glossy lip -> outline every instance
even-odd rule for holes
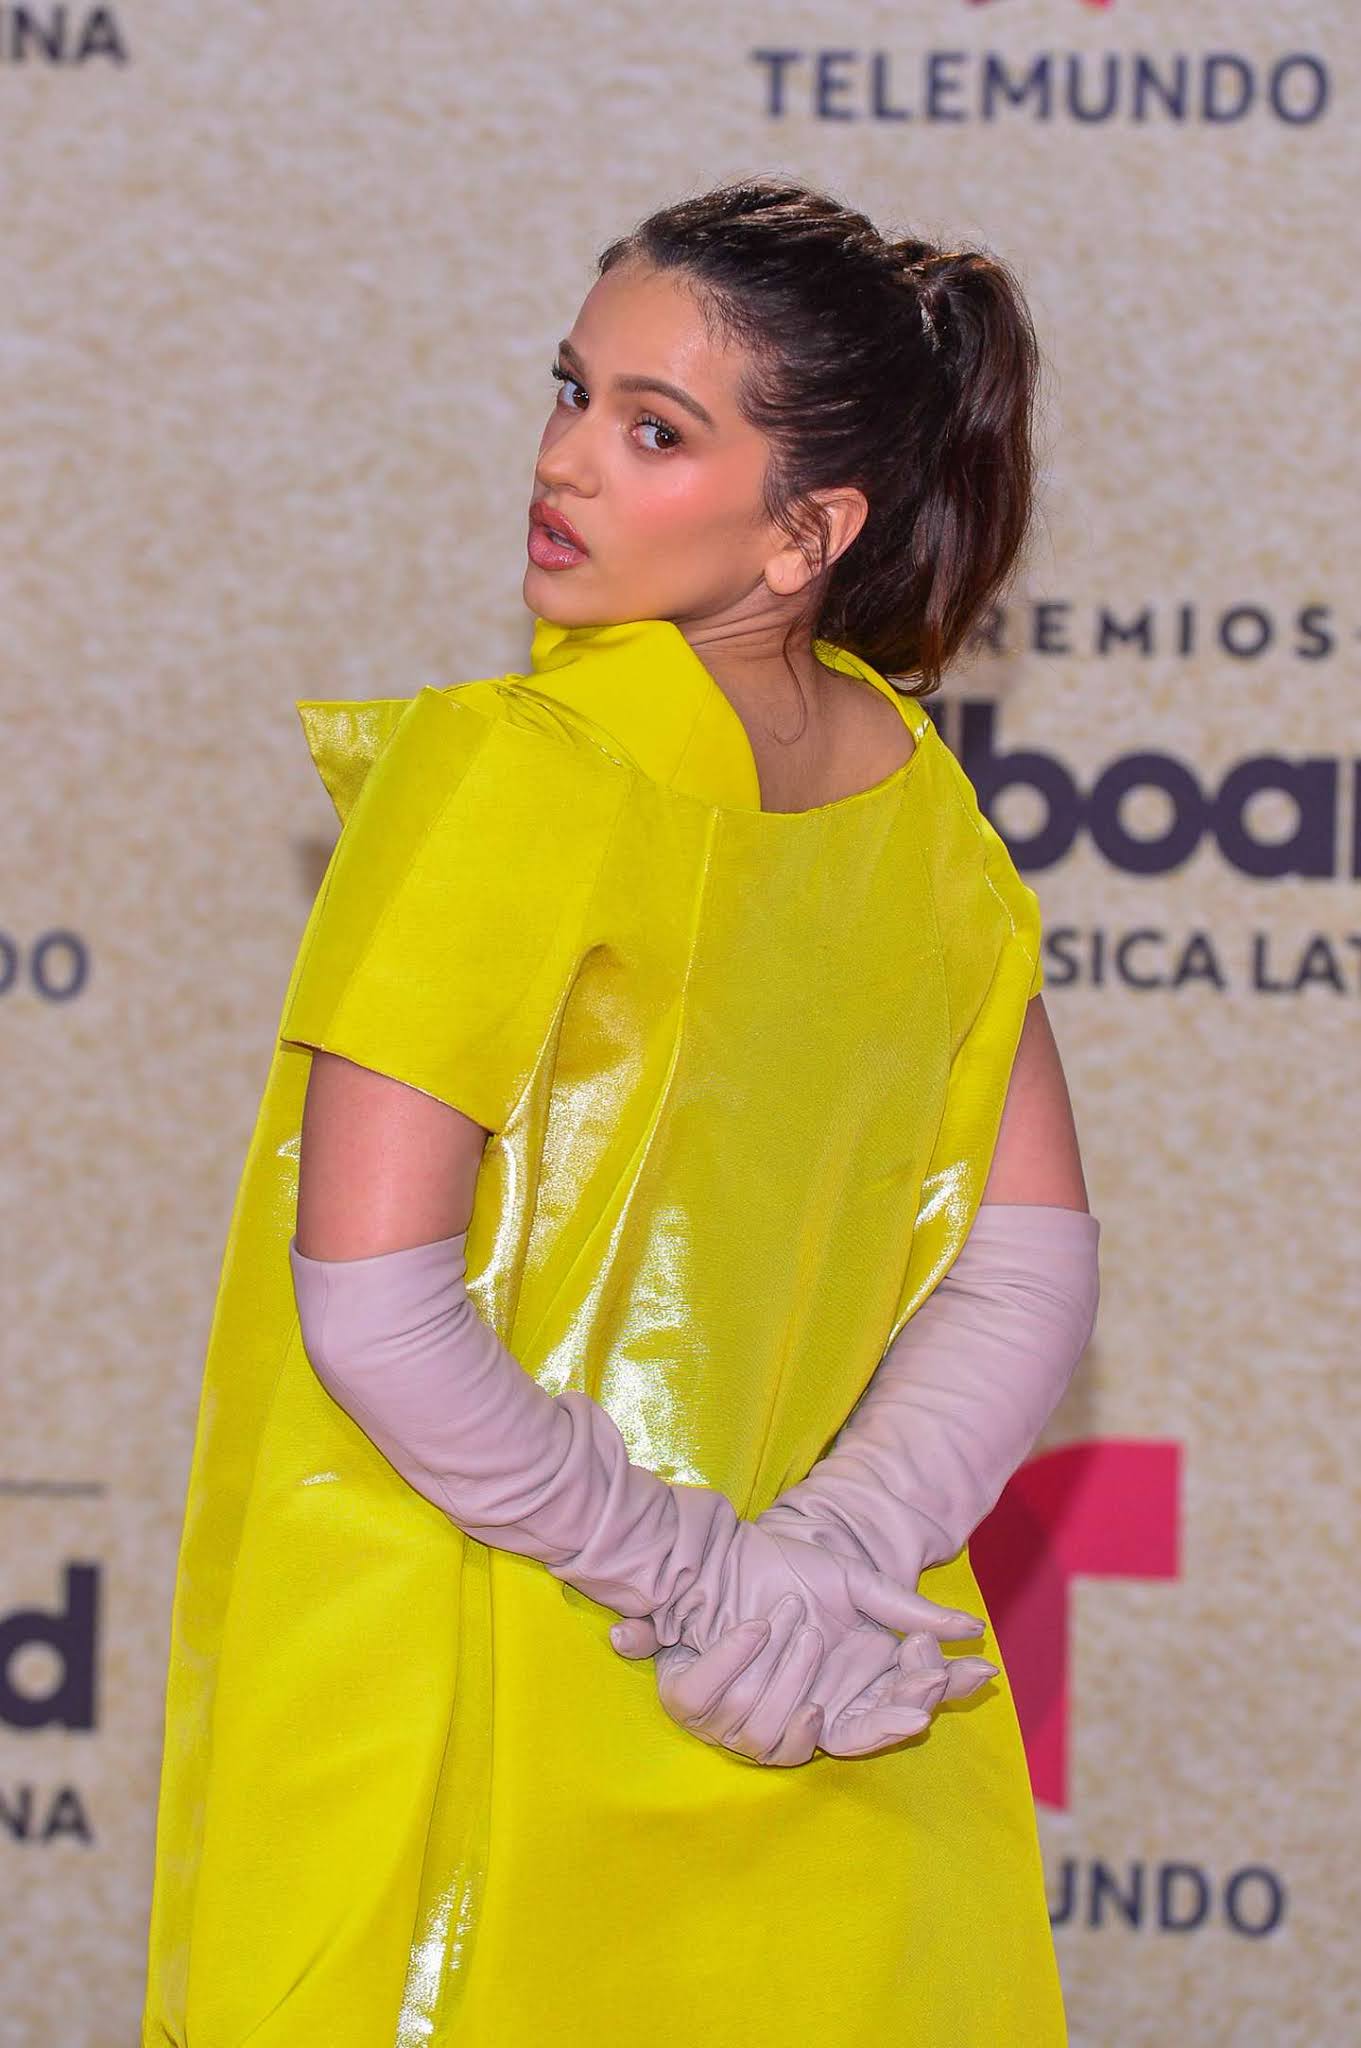
[[[545,499],[540,498],[530,501],[529,514],[530,520],[546,529],[550,527],[562,535],[584,554],[590,554],[586,544],[570,521],[556,508],[549,505]]]

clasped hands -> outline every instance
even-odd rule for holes
[[[865,1755],[924,1730],[942,1701],[968,1696],[997,1673],[998,1666],[976,1656],[942,1657],[938,1641],[977,1634],[985,1626],[977,1617],[942,1607],[843,1548],[812,1538],[813,1526],[793,1511],[775,1506],[737,1532],[760,1528],[759,1570],[746,1574],[742,1620],[711,1630],[687,1626],[680,1641],[661,1643],[651,1619],[623,1618],[609,1632],[616,1651],[633,1659],[654,1656],[659,1697],[670,1717],[700,1739],[766,1766],[807,1763],[818,1748],[841,1757]]]

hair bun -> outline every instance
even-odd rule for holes
[[[943,346],[944,288],[961,252],[945,249],[922,239],[907,236],[884,244],[882,253],[886,269],[894,280],[907,284],[914,292],[920,308],[923,330],[933,352],[939,353]]]

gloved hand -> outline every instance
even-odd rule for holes
[[[606,1410],[579,1389],[551,1396],[519,1364],[477,1312],[464,1289],[466,1231],[432,1243],[350,1260],[322,1261],[288,1247],[305,1349],[320,1380],[405,1478],[464,1531],[489,1545],[540,1560],[558,1577],[623,1615],[647,1620],[657,1643],[703,1650],[737,1622],[770,1615],[779,1597],[792,1591],[829,1648],[868,1620],[891,1628],[966,1635],[982,1625],[973,1617],[939,1607],[870,1565],[740,1519],[728,1498],[713,1488],[673,1485],[630,1461],[622,1436]]]
[[[941,1700],[966,1696],[998,1671],[996,1666],[975,1656],[943,1659],[934,1636],[918,1630],[901,1641],[884,1630],[867,1626],[847,1632],[829,1653],[817,1629],[800,1625],[797,1601],[788,1596],[778,1602],[770,1621],[752,1620],[729,1630],[708,1650],[699,1654],[682,1646],[661,1646],[655,1653],[658,1694],[669,1716],[700,1739],[764,1765],[795,1765],[809,1761],[818,1748],[843,1758],[868,1754],[923,1731]],[[610,1633],[621,1641],[646,1623],[620,1622]]]
[[[1099,1222],[1087,1212],[1047,1205],[983,1204],[949,1271],[888,1347],[864,1396],[823,1460],[756,1518],[757,1525],[811,1542],[915,1582],[920,1570],[954,1556],[1000,1495],[1056,1407],[1093,1330],[1099,1294]],[[660,1646],[644,1621],[631,1621],[611,1633],[622,1655],[658,1654]],[[729,1727],[735,1708],[718,1693],[689,1724],[697,1734]],[[795,1699],[785,1678],[760,1705],[763,1736],[781,1699],[792,1713],[815,1699],[816,1687]],[[675,1680],[659,1666],[658,1688]],[[982,1681],[960,1675],[962,1691]]]

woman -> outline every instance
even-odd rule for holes
[[[668,207],[609,249],[552,370],[562,386],[537,453],[524,596],[535,619],[530,671],[391,700],[298,707],[344,826],[300,947],[230,1232],[209,1348],[175,1599],[144,2041],[184,2048],[577,2045],[634,2033],[660,2045],[1059,2044],[1065,2035],[1024,1757],[1000,1665],[950,1651],[983,1609],[964,1544],[1061,1394],[1095,1316],[1095,1241],[1063,1078],[1042,1006],[1038,907],[919,702],[1014,565],[1028,523],[1034,340],[1019,294],[991,258],[884,241],[863,215],[787,181],[753,180]]]

